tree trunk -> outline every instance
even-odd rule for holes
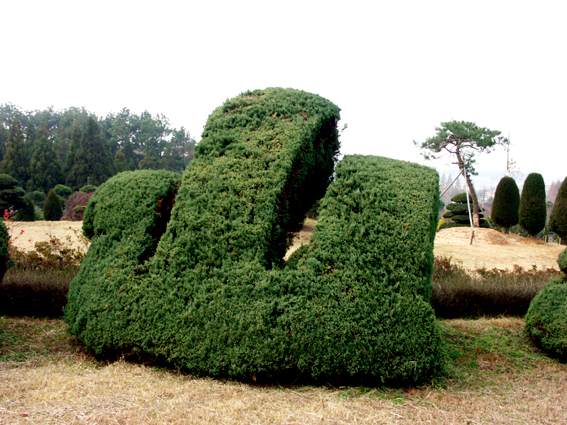
[[[479,219],[480,210],[477,196],[472,181],[468,172],[464,167],[464,164],[461,157],[458,147],[456,153],[459,168],[464,176],[468,188],[473,202],[472,214],[473,220],[473,228],[480,228],[480,217]]]

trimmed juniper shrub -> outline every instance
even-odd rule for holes
[[[540,291],[533,299],[526,315],[526,330],[536,344],[553,356],[564,362],[567,362],[567,276],[562,276],[554,280]],[[559,255],[558,262],[560,269],[567,275],[567,248]]]
[[[452,203],[449,203],[446,207],[447,211],[443,214],[442,218],[446,219],[449,221],[440,226],[440,229],[452,227],[466,227],[470,225],[469,209],[466,192],[462,192],[453,196],[451,199]],[[481,213],[479,213],[480,223],[480,227],[490,227],[484,218],[481,208]],[[472,208],[472,199],[469,199],[470,205]]]
[[[559,235],[563,242],[563,243],[567,242],[567,179],[566,177],[561,185],[552,210],[549,222],[549,228],[558,235]]]
[[[24,207],[19,210],[16,214],[14,218],[17,221],[25,221],[29,222],[31,221],[35,221],[36,217],[35,210],[35,206],[31,198],[27,194],[23,198],[25,203]]]
[[[492,207],[491,218],[497,225],[505,228],[505,233],[509,233],[509,228],[519,223],[519,217],[520,195],[518,187],[514,179],[510,177],[506,176],[502,178],[497,186]]]
[[[519,215],[519,224],[528,234],[534,237],[542,230],[544,229],[547,217],[546,198],[545,184],[542,175],[537,173],[532,173],[527,176],[521,193]]]
[[[96,191],[97,187],[91,184],[89,184],[80,188],[79,191],[80,192],[90,193]]]
[[[558,259],[558,263],[560,270],[567,274],[567,249],[566,249],[559,255]]]
[[[57,195],[65,199],[67,199],[73,192],[73,190],[69,187],[62,184],[57,184],[53,189]]]
[[[299,376],[315,379],[349,378],[401,383],[421,381],[443,370],[444,359],[441,337],[431,306],[425,301],[430,291],[438,197],[438,175],[434,170],[414,164],[377,157],[348,156],[337,166],[335,180],[324,194],[332,175],[339,146],[337,127],[339,108],[321,97],[290,89],[269,89],[245,93],[226,102],[209,117],[193,161],[186,170],[178,193],[173,192],[177,180],[124,172],[99,187],[86,208],[83,231],[93,241],[83,265],[71,285],[65,316],[70,332],[96,354],[135,353],[159,357],[193,374],[242,379],[292,381]],[[312,244],[287,268],[283,259],[290,233],[299,229],[308,208],[323,195],[318,226]],[[165,212],[175,200],[169,223]]]
[[[49,221],[59,221],[63,214],[63,212],[60,198],[52,188],[48,194],[46,200],[44,204],[43,212],[44,220]]]

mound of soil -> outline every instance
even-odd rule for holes
[[[466,227],[458,227],[440,230],[436,235],[434,251],[435,256],[451,257],[453,262],[460,264],[466,269],[475,270],[483,268],[490,269],[496,268],[513,270],[515,265],[529,270],[535,267],[540,270],[551,268],[558,270],[557,257],[564,250],[565,246],[513,235],[504,234],[492,229],[476,229],[474,242],[471,246],[471,229]],[[286,259],[303,244],[308,244],[317,223],[315,220],[306,219],[303,229],[296,234],[292,244],[286,254]]]
[[[20,222],[17,221],[13,222],[4,222],[11,236],[12,244],[17,248],[26,251],[33,250],[36,242],[49,241],[53,235],[66,244],[71,248],[80,249],[86,252],[89,244],[87,239],[82,236],[82,221],[48,221]]]

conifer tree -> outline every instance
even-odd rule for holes
[[[518,187],[514,179],[507,176],[501,179],[496,189],[492,209],[491,218],[496,224],[505,228],[505,233],[509,233],[509,228],[519,223],[519,217],[520,195]]]
[[[93,117],[89,117],[85,131],[81,133],[80,143],[73,156],[70,148],[71,157],[69,162],[70,168],[66,178],[66,185],[71,187],[75,190],[86,184],[100,185],[112,175],[112,165],[108,153],[101,138],[98,125]]]
[[[520,226],[530,235],[534,238],[545,226],[547,215],[545,185],[544,180],[541,174],[537,173],[531,173],[525,180],[520,200],[519,219]]]
[[[30,172],[31,176],[27,185],[27,191],[39,190],[45,193],[58,184],[63,182],[63,176],[57,155],[54,149],[52,142],[42,135],[36,145],[30,164]]]
[[[0,164],[0,173],[7,174],[13,177],[22,185],[26,183],[29,177],[29,157],[24,140],[24,137],[19,120],[15,117],[10,127],[8,141],[6,147],[6,152],[2,161]]]
[[[549,228],[559,236],[563,242],[567,242],[567,176],[559,188],[559,189],[550,217]]]
[[[44,220],[49,221],[59,221],[63,214],[61,200],[53,189],[48,193],[43,210]]]

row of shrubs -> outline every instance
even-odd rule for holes
[[[430,302],[437,318],[451,319],[456,318],[474,318],[490,316],[524,316],[533,298],[542,288],[555,279],[563,275],[555,269],[538,270],[534,268],[528,271],[516,266],[513,270],[490,269],[479,269],[473,274],[446,257],[436,257],[435,262]],[[67,294],[71,280],[75,276],[84,255],[84,251],[71,248],[66,242],[53,237],[50,241],[36,244],[36,249],[27,253],[11,247],[10,254],[14,261],[14,267],[9,268],[0,286],[0,314],[18,316],[61,317],[67,301]],[[288,264],[296,267],[301,254],[288,259]]]
[[[8,216],[11,220],[20,221],[27,221],[44,220],[53,221],[62,219],[71,221],[82,220],[82,216],[89,198],[96,189],[94,185],[84,185],[79,191],[75,192],[67,186],[60,184],[56,185],[47,195],[41,191],[35,191],[26,193],[22,188],[18,186],[18,181],[10,176],[5,174],[0,174],[0,209],[3,211],[8,211]]]

